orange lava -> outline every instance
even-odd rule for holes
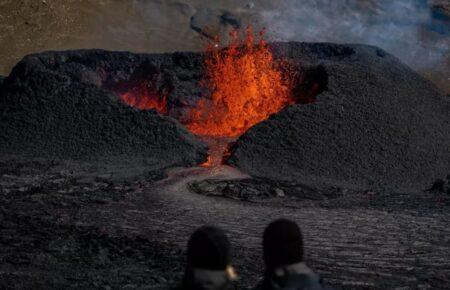
[[[200,136],[201,140],[208,144],[209,148],[208,153],[207,160],[199,166],[209,168],[216,167],[224,163],[224,158],[227,158],[229,154],[228,149],[230,142],[234,141],[234,138],[229,138],[205,136]]]
[[[214,167],[213,160],[212,161],[212,156],[210,155],[207,156],[207,161],[203,162],[205,163],[200,164],[201,167],[210,168],[210,167]]]
[[[161,96],[156,93],[149,93],[149,90],[145,84],[138,86],[129,91],[120,95],[121,99],[130,106],[138,108],[142,110],[154,109],[163,114],[167,114],[167,96],[165,95]]]
[[[263,32],[260,33],[258,39],[255,38],[252,28],[248,27],[244,39],[240,38],[237,31],[232,32],[230,43],[223,50],[217,44],[208,46],[205,58],[205,77],[202,83],[211,91],[211,99],[201,99],[195,108],[190,111],[186,126],[192,132],[198,135],[218,137],[237,137],[243,133],[252,126],[266,119],[272,114],[277,112],[287,105],[294,103],[291,97],[288,81],[284,80],[282,72],[278,69],[268,45],[263,38]]]

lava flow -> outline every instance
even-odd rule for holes
[[[279,111],[285,106],[294,102],[290,95],[290,89],[287,81],[283,79],[282,73],[277,67],[272,54],[263,38],[264,32],[259,33],[259,38],[255,45],[255,37],[252,28],[248,27],[244,38],[240,39],[238,31],[231,32],[231,42],[222,50],[217,42],[208,46],[205,58],[205,75],[202,83],[211,93],[211,99],[201,99],[195,108],[190,111],[187,126],[190,131],[198,135],[220,137],[237,137],[243,133],[252,126],[266,119],[272,114]]]

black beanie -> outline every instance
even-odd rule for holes
[[[285,219],[280,219],[271,223],[265,230],[263,238],[263,247],[265,263],[268,268],[271,269],[282,266],[298,263],[303,261],[303,238],[299,227],[295,222]]]
[[[225,270],[230,263],[230,244],[228,239],[224,232],[219,228],[208,226],[203,226],[193,233],[188,243],[187,260],[188,267],[195,268],[213,270]]]

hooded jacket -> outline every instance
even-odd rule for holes
[[[303,290],[332,290],[328,286],[324,285],[319,275],[313,273],[313,272],[305,263],[301,262],[295,264],[279,267],[273,270],[269,270],[267,271],[263,280],[259,285],[255,287],[255,290]]]
[[[233,290],[237,289],[230,278],[228,273],[225,271],[210,270],[202,269],[188,269],[185,274],[184,279],[181,285],[175,289],[182,290]]]

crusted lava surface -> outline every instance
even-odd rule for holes
[[[450,249],[448,224],[450,203],[450,196],[439,190],[421,193],[397,194],[334,188],[320,189],[297,183],[276,182],[264,179],[225,179],[219,175],[211,179],[209,169],[193,169],[189,171],[171,172],[168,177],[160,171],[151,171],[146,168],[116,167],[106,168],[102,165],[96,168],[90,163],[63,163],[45,160],[37,161],[0,161],[0,288],[15,289],[117,289],[169,289],[182,279],[188,237],[197,227],[206,223],[218,225],[226,230],[232,242],[234,263],[240,276],[238,289],[251,289],[263,272],[261,237],[265,226],[275,218],[285,217],[298,221],[304,232],[308,263],[337,289],[392,289],[400,287],[413,288],[419,285],[424,288],[444,289],[448,286]],[[447,180],[444,187],[450,186]]]

